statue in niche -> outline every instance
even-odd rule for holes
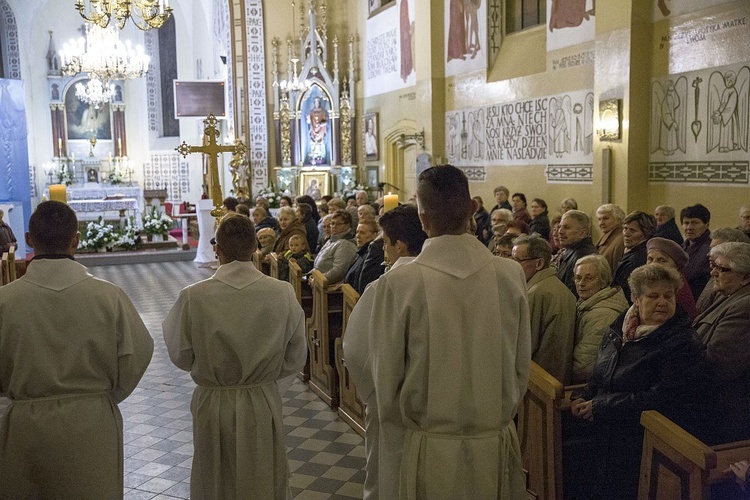
[[[663,84],[657,81],[652,83],[651,124],[652,143],[651,152],[661,151],[665,155],[669,156],[678,151],[686,152],[687,87],[687,79],[683,76],[674,81],[670,79]]]
[[[328,125],[328,111],[323,99],[320,95],[320,91],[318,87],[312,87],[317,92],[311,93],[312,107],[304,114],[307,127],[308,141],[304,164],[314,166],[330,164],[330,137]],[[309,103],[310,98],[306,99]]]
[[[708,142],[707,153],[718,148],[718,152],[723,153],[741,150],[748,151],[748,122],[750,117],[749,108],[750,68],[744,66],[736,73],[730,70],[723,73],[713,72],[709,79],[708,106]]]

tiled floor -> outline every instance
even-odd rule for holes
[[[161,322],[175,300],[180,289],[187,285],[210,276],[213,271],[199,267],[190,261],[90,268],[91,273],[121,286],[132,300],[155,340],[155,352],[150,366],[138,387],[130,397],[120,405],[124,421],[125,499],[146,499],[189,498],[189,478],[193,451],[190,400],[194,385],[188,373],[182,372],[171,364],[162,340]],[[296,381],[282,399],[293,497],[300,499],[361,498],[365,464],[363,440],[300,381]],[[0,398],[0,408],[6,403]]]

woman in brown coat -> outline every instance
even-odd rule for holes
[[[293,235],[300,235],[306,239],[306,229],[304,225],[299,219],[297,214],[292,207],[283,207],[279,209],[277,218],[279,223],[280,233],[275,243],[273,251],[279,256],[284,254],[289,248],[289,241]]]

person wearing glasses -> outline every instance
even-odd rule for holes
[[[315,269],[323,273],[329,284],[340,283],[345,277],[347,272],[357,256],[357,245],[352,241],[354,237],[351,233],[351,214],[345,210],[339,208],[330,217],[331,236],[320,250],[315,259]]]
[[[563,384],[567,384],[571,380],[576,314],[576,298],[556,276],[556,271],[550,267],[551,255],[551,248],[545,239],[536,234],[531,236],[522,235],[515,239],[511,258],[520,264],[525,275],[531,321],[531,344],[532,360],[538,364]]]
[[[750,439],[750,243],[728,242],[716,246],[709,251],[710,272],[715,290],[725,298],[714,302],[696,318],[693,324],[705,348],[707,358],[714,367],[720,411],[715,412],[721,421],[716,423],[720,433],[715,436],[717,442],[725,442]]]

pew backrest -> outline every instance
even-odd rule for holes
[[[258,270],[262,272],[263,271],[262,266],[262,254],[260,250],[256,250],[256,251],[253,255],[252,259],[253,263]]]
[[[279,273],[278,275],[279,267],[279,259],[278,255],[274,252],[269,254],[270,264],[270,270],[269,275],[274,278],[278,280]]]

